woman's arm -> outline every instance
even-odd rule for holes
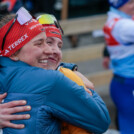
[[[84,84],[86,87],[86,88],[94,90],[94,84],[85,77],[84,75],[77,71],[75,71],[73,72],[83,80]]]
[[[64,76],[59,76],[56,78],[56,82],[52,89],[51,94],[48,95],[47,99],[48,101],[46,105],[52,108],[51,112],[51,114],[55,116],[60,119],[70,123],[76,126],[81,127],[91,132],[97,133],[101,133],[105,132],[108,128],[110,123],[110,117],[107,109],[106,106],[103,101],[97,93],[92,90],[92,96],[87,93],[82,86],[78,86],[75,82],[73,82],[69,79]]]

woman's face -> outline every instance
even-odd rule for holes
[[[62,56],[61,48],[62,46],[62,41],[59,39],[55,37],[49,38],[46,39],[46,36],[44,32],[42,32],[21,48],[20,52],[17,55],[17,56],[21,62],[22,61],[32,66],[34,66],[46,69],[51,69],[55,70],[58,66],[61,60]]]
[[[61,61],[62,57],[62,53],[61,49],[63,45],[63,44],[62,40],[56,37],[47,37],[46,42],[48,47],[46,48],[50,48],[48,49],[46,49],[45,52],[46,54],[49,53],[49,49],[50,49],[53,54],[53,57],[52,55],[48,55],[48,60],[47,61],[48,65],[47,63],[48,66],[47,69],[51,69],[55,70],[59,65]]]

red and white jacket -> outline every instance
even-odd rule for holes
[[[116,74],[126,77],[134,77],[134,39],[134,23],[133,19],[129,18],[131,17],[127,15],[126,14],[115,9],[113,9],[109,12],[108,13],[108,18],[105,24],[103,29],[106,43],[107,44],[107,48],[109,52],[111,60],[111,69],[113,69],[113,72]]]

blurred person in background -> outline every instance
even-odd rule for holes
[[[0,3],[0,14],[10,13],[8,12],[12,13],[15,13],[22,5],[23,7],[23,0],[1,0]]]
[[[134,51],[134,22],[133,18],[134,12],[134,0],[109,0],[110,7],[110,11],[108,13],[108,17],[103,29],[104,31],[107,48],[108,52],[110,56],[110,67],[112,70],[114,75],[113,76],[110,87],[110,93],[113,100],[117,108],[118,116],[119,129],[121,133],[122,134],[133,134],[134,132],[134,106],[133,108],[134,102]]]

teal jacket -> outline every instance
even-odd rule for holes
[[[15,62],[5,57],[0,57],[0,93],[8,92],[8,97],[4,101],[7,102],[14,100],[18,100],[23,99],[27,100],[27,105],[31,105],[32,109],[30,112],[31,116],[30,120],[24,120],[12,121],[12,122],[21,124],[24,123],[26,127],[22,129],[3,128],[4,134],[60,134],[61,126],[61,120],[80,127],[85,129],[96,134],[100,134],[104,132],[108,129],[110,123],[110,119],[108,111],[104,103],[98,94],[92,90],[93,96],[91,96],[86,92],[82,86],[79,86],[74,82],[69,79],[58,71],[54,70],[47,70],[35,67],[30,66],[22,61]],[[30,113],[28,112],[22,112],[25,113]]]

